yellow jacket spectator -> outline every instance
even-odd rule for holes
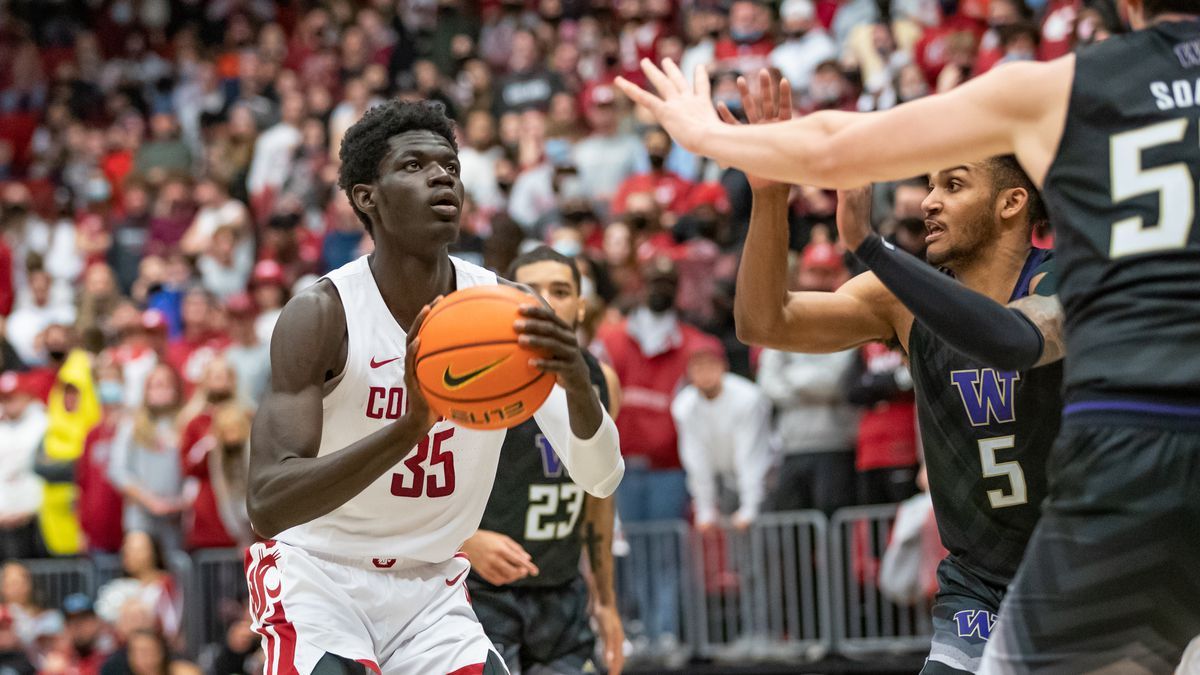
[[[47,404],[48,427],[39,461],[38,472],[46,481],[45,496],[40,514],[41,532],[48,551],[54,555],[72,555],[80,552],[83,544],[78,519],[75,512],[76,490],[74,479],[74,465],[81,455],[87,434],[99,422],[101,410],[91,370],[91,356],[83,350],[75,349],[70,352],[58,373]]]

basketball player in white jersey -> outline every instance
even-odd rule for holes
[[[436,299],[457,289],[499,282],[493,273],[448,255],[447,248],[457,237],[463,191],[452,125],[438,104],[393,101],[370,110],[344,135],[339,182],[375,243],[375,252],[332,272],[285,306],[271,342],[272,384],[254,421],[248,507],[256,531],[267,540],[246,553],[253,627],[263,638],[267,675],[368,673],[460,675],[507,672],[470,608],[464,580],[470,565],[458,548],[478,527],[493,484],[505,431],[479,431],[456,426],[433,413],[415,385],[413,361],[420,323]],[[613,493],[623,473],[615,426],[600,404],[572,331],[534,297],[516,325],[522,342],[548,354],[535,365],[557,375],[557,385],[535,418],[576,482],[599,498]]]

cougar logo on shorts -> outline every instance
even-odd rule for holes
[[[279,552],[269,550],[269,547],[264,547],[262,555],[250,564],[251,571],[250,575],[251,583],[250,588],[251,612],[258,617],[265,617],[269,607],[275,607],[281,595],[281,579],[278,566]],[[253,550],[246,555],[253,556]]]
[[[296,630],[288,619],[281,600],[282,592],[282,577],[279,567],[280,552],[274,549],[274,541],[263,544],[258,544],[250,548],[246,553],[252,629],[265,638],[264,647],[266,652],[265,675],[295,675],[297,671],[295,666]]]
[[[988,640],[997,616],[985,610],[963,610],[954,615],[959,637],[968,638],[973,638],[981,642]]]

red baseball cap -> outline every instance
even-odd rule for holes
[[[9,396],[18,393],[23,393],[29,396],[37,398],[38,394],[31,379],[15,371],[6,371],[0,375],[0,396]]]
[[[725,188],[718,182],[712,181],[697,184],[689,190],[687,195],[685,212],[689,212],[702,205],[712,206],[719,213],[728,214],[731,209],[729,198]]]
[[[144,330],[150,332],[168,332],[168,322],[167,318],[163,312],[157,309],[146,309],[141,316],[141,325]]]
[[[616,99],[616,90],[611,84],[605,83],[600,83],[591,86],[584,90],[582,97],[583,104],[585,108],[589,108],[600,105],[608,105],[614,103]]]
[[[252,283],[257,284],[268,284],[283,285],[285,281],[283,268],[275,260],[265,259],[258,262],[253,269],[252,278]]]
[[[816,242],[808,245],[803,249],[801,263],[803,267],[809,268],[843,269],[844,265],[843,257],[837,248],[833,244],[825,242]]]
[[[226,298],[225,305],[227,311],[231,316],[240,317],[254,316],[258,311],[253,300],[248,293],[238,293]]]

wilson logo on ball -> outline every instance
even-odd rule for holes
[[[504,356],[489,364],[460,376],[454,376],[451,372],[449,365],[444,371],[442,381],[447,390],[453,390],[459,389],[492,370],[508,359],[510,356]]]

